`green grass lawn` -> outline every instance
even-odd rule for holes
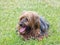
[[[0,0],[0,45],[60,45],[60,0]],[[44,38],[42,41],[32,40],[33,39],[26,41],[24,41],[20,38],[22,37],[19,37],[16,33],[16,28],[15,30],[16,26],[17,22],[18,22],[18,18],[23,10],[26,10],[35,11],[40,14],[40,15],[45,17],[46,19],[46,21],[47,19],[50,24],[49,35],[49,37],[48,38]]]

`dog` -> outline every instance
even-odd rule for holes
[[[25,11],[24,13],[23,11],[19,18],[19,21],[17,25],[17,30],[19,35],[21,35],[24,40],[27,40],[31,38],[35,39],[42,40],[44,36],[48,37],[48,32],[49,26],[48,22],[43,19],[43,17],[40,17],[36,12],[32,11]]]

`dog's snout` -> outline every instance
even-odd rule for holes
[[[23,26],[23,24],[21,23],[18,25]]]

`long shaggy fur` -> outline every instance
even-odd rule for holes
[[[17,29],[19,33],[23,38],[25,40],[32,38],[36,39],[41,40],[42,37],[43,39],[44,34],[47,34],[44,32],[48,32],[46,30],[48,29],[43,27],[48,27],[48,24],[43,22],[46,22],[42,20],[44,19],[40,18],[40,17],[36,12],[30,11],[26,11],[24,12],[20,15],[18,24],[17,25]],[[44,25],[45,24],[47,25]],[[23,30],[25,31],[22,31]]]

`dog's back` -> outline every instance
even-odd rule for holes
[[[43,35],[48,31],[49,27],[49,23],[42,17],[40,17],[40,26],[41,34]]]

